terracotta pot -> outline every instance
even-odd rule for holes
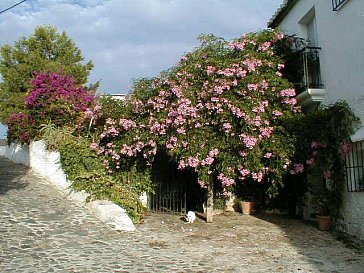
[[[244,214],[248,214],[249,215],[254,213],[254,210],[256,202],[240,201],[241,212]]]
[[[329,216],[318,216],[320,215],[317,216],[318,222],[318,226],[319,230],[323,231],[327,231],[330,230],[331,224],[331,217]]]

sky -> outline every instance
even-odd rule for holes
[[[49,25],[54,26],[60,31],[65,31],[81,50],[86,61],[92,60],[95,66],[89,78],[89,84],[101,80],[100,93],[117,94],[130,92],[133,79],[157,76],[161,71],[173,67],[185,53],[191,51],[199,45],[197,38],[200,34],[211,34],[229,40],[239,37],[245,33],[265,29],[269,20],[284,0],[28,0],[10,10],[0,14],[0,47],[6,44],[12,45],[22,36],[27,37],[33,33],[35,28],[40,25]],[[0,0],[0,11],[20,2],[19,0]],[[0,127],[0,139],[3,135],[4,128]]]

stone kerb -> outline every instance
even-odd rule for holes
[[[93,201],[86,205],[86,202],[88,195],[85,191],[76,191],[71,188],[71,181],[69,181],[60,164],[60,153],[47,151],[45,141],[39,140],[41,141],[34,141],[29,145],[22,145],[13,143],[5,148],[5,157],[15,163],[21,164],[29,167],[36,173],[45,178],[54,185],[61,191],[67,194],[70,199],[78,203],[86,206],[96,217],[114,230],[125,231],[134,231],[135,227],[125,210],[110,201],[100,200]]]

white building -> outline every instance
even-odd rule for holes
[[[311,54],[318,62],[306,66],[306,84],[302,91],[296,98],[305,110],[309,110],[319,103],[326,105],[342,100],[346,100],[354,112],[364,124],[364,0],[285,0],[268,24],[269,28],[278,28],[288,34],[308,39],[310,48],[307,50],[307,54]],[[354,142],[354,149],[347,162],[347,187],[344,197],[343,215],[347,232],[364,240],[364,187],[360,186],[359,181],[364,178],[364,127],[351,137]]]
[[[110,94],[111,97],[117,100],[121,100],[124,101],[126,99],[127,95],[128,94]]]

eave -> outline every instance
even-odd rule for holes
[[[268,27],[272,29],[276,28],[289,12],[299,0],[285,0],[285,2],[280,6],[267,24]]]

